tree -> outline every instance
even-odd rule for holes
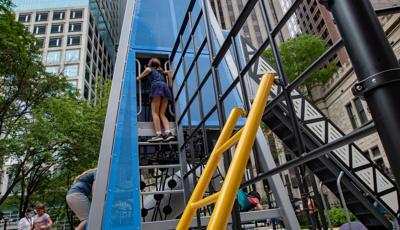
[[[301,35],[297,37],[284,42],[279,45],[279,51],[281,56],[281,60],[284,68],[284,71],[289,80],[294,80],[311,64],[319,57],[328,49],[325,45],[324,41],[319,37],[315,35]],[[312,74],[304,83],[304,85],[307,90],[308,95],[310,96],[310,90],[317,85],[326,83],[330,78],[337,70],[336,66],[333,62],[329,62],[322,68]],[[274,63],[276,62],[271,49],[267,49],[263,54],[267,59]]]
[[[44,99],[58,94],[68,86],[64,78],[54,77],[53,75],[46,73],[45,68],[42,64],[39,51],[36,47],[37,40],[32,34],[27,31],[23,25],[15,20],[15,16],[11,10],[11,1],[7,0],[1,0],[0,3],[0,94],[0,136],[6,137],[9,131],[22,119],[31,112],[32,109]],[[5,159],[1,152],[0,159]]]

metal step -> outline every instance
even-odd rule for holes
[[[264,220],[272,218],[279,218],[281,217],[279,208],[277,209],[269,209],[257,211],[245,212],[240,213],[240,216],[241,222],[246,222],[260,220]],[[150,222],[146,222],[142,223],[142,229],[145,230],[163,230],[176,229],[176,227],[179,221],[179,219],[176,219],[172,220],[160,221]],[[207,226],[208,222],[209,222],[210,216],[204,216],[200,218],[202,227],[203,226]],[[193,218],[192,222],[190,226],[191,227],[196,227],[197,225],[197,218]],[[228,223],[232,223],[230,218]]]
[[[171,190],[157,191],[145,192],[141,192],[141,195],[148,195],[163,194],[175,194],[182,193],[185,191],[181,189],[179,190]]]
[[[181,165],[177,164],[173,164],[171,165],[153,165],[139,166],[139,169],[143,170],[148,169],[160,169],[175,168],[181,168]]]
[[[154,142],[156,143],[152,142],[138,142],[138,145],[141,146],[154,146],[169,145],[178,145],[178,142],[176,141],[172,141],[174,142]]]

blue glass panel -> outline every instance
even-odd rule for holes
[[[143,0],[136,3],[136,13],[133,28],[133,34],[131,44],[132,48],[148,50],[171,50],[176,38],[176,26],[172,17],[171,10],[171,5],[169,0]]]

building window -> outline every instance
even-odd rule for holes
[[[24,23],[30,22],[31,15],[29,14],[20,14],[18,18],[18,21],[21,22],[26,22]]]
[[[55,67],[46,67],[46,72],[51,74],[55,74],[55,75],[59,74],[59,67],[57,66],[53,66]]]
[[[36,42],[36,46],[39,50],[40,49],[44,47],[44,40],[46,39],[42,38],[38,38]]]
[[[80,45],[80,36],[69,36],[67,40],[67,45],[70,46]]]
[[[63,20],[65,17],[65,12],[54,12],[53,15],[53,20]]]
[[[64,67],[64,76],[69,77],[77,77],[78,75],[78,65],[68,65]]]
[[[58,64],[60,63],[61,51],[49,51],[47,54],[46,63],[49,64]]]
[[[364,108],[362,104],[361,99],[357,97],[357,98],[354,99],[354,102],[356,110],[361,122],[361,124],[364,124],[368,122],[368,119]]]
[[[69,26],[69,32],[80,32],[82,28],[82,24],[80,23],[70,23]]]
[[[380,169],[386,172],[385,170],[386,168],[384,162],[385,161],[381,158],[380,158],[376,160],[375,161],[375,162]]]
[[[83,17],[83,13],[82,10],[75,10],[71,11],[70,15],[70,19],[79,19]]]
[[[351,122],[352,126],[354,129],[358,127],[358,123],[352,106],[351,103],[350,103],[345,106],[349,117]]]
[[[62,38],[50,38],[49,43],[49,47],[61,47],[62,43]]]
[[[42,35],[46,33],[46,26],[44,25],[38,25],[40,26],[35,26],[34,29],[33,33],[36,35]]]
[[[62,33],[63,31],[63,24],[53,24],[51,27],[51,33]]]
[[[376,146],[371,149],[372,155],[374,158],[377,157],[381,156],[381,153],[378,146]]]
[[[76,80],[70,80],[72,81],[68,81],[69,85],[69,88],[72,90],[76,90],[78,86],[78,81]]]
[[[43,21],[47,21],[48,17],[48,13],[46,12],[40,12],[42,13],[37,13],[36,16],[36,21],[38,22]]]
[[[75,61],[79,61],[80,57],[80,49],[76,49],[74,50],[67,50],[66,53],[65,61],[68,62]]]

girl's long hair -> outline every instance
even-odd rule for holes
[[[163,68],[161,66],[161,61],[157,58],[151,58],[148,64],[148,67],[156,68],[159,73],[163,75],[165,75]]]
[[[97,169],[98,168],[94,168],[87,170],[82,173],[76,177],[75,178],[73,183],[75,183],[84,175],[91,172],[95,172]]]

